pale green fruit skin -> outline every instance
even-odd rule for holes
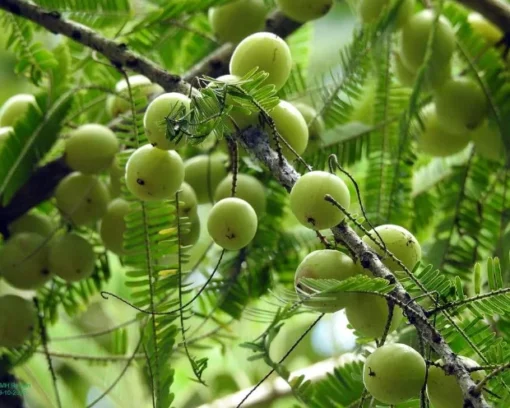
[[[147,97],[153,94],[162,93],[164,90],[160,85],[152,83],[149,79],[142,75],[134,75],[129,77],[129,81],[134,98],[139,90],[143,96]],[[107,99],[107,109],[111,117],[114,117],[130,110],[131,109],[131,105],[129,101],[123,98],[111,95]],[[116,84],[115,91],[120,94],[129,98],[128,86],[126,80],[124,78]]]
[[[225,165],[227,160],[227,156],[222,154],[212,156],[206,155],[199,155],[189,159],[185,163],[185,180],[195,191],[199,204],[203,204],[212,201],[216,189],[219,184],[227,175],[227,170]]]
[[[486,95],[478,83],[473,80],[468,78],[461,77],[447,81],[441,88],[436,91],[434,99],[438,121],[444,128],[449,129],[457,133],[470,131],[475,129],[482,123],[486,116],[488,111],[488,103]]]
[[[5,101],[0,110],[0,127],[12,126],[20,119],[25,116],[28,110],[29,105],[31,105],[38,110],[39,110],[36,100],[34,96],[30,94],[19,94],[12,97]]]
[[[393,63],[395,75],[398,82],[403,86],[410,87],[410,88],[414,87],[417,75],[417,73],[405,66],[399,53],[398,52],[394,54]]]
[[[252,176],[244,174],[238,174],[237,177],[236,190],[236,194],[235,196],[249,203],[253,208],[259,217],[265,212],[267,203],[266,192],[262,183]],[[231,192],[233,180],[233,175],[230,175],[221,181],[216,190],[214,197],[215,201],[219,201],[223,199],[231,196]]]
[[[336,250],[317,250],[307,255],[302,261],[296,270],[294,283],[297,289],[299,283],[302,278],[320,279],[333,279],[341,281],[354,276],[357,274],[356,266],[350,257]],[[321,303],[319,296],[303,303],[316,311],[323,313],[333,313],[344,308],[349,304],[352,294],[346,293],[342,293],[340,298],[334,300],[334,302],[330,301]],[[302,289],[306,292],[308,290]]]
[[[471,26],[472,30],[477,34],[484,38],[489,44],[494,45],[503,38],[503,34],[501,30],[496,26],[486,19],[480,14],[475,12],[473,12],[468,15],[468,21]]]
[[[423,64],[427,47],[428,39],[433,27],[435,16],[433,11],[426,9],[416,14],[408,20],[402,29],[401,40],[401,54],[403,61],[407,67],[416,71]],[[435,41],[432,50],[431,64],[437,67],[443,67],[447,65],[451,58],[455,49],[455,34],[451,25],[447,19],[442,16],[440,16],[435,36]]]
[[[58,237],[56,237],[49,250],[49,267],[51,271],[64,280],[68,282],[77,282],[83,279],[90,277],[94,271],[95,263],[95,256],[92,245],[85,238],[73,233],[69,233]]]
[[[389,6],[396,3],[389,0],[360,0],[358,6],[358,12],[363,23],[367,24],[376,22],[381,16],[386,7],[389,11]],[[400,28],[410,19],[414,12],[415,6],[415,0],[404,0],[400,6],[396,18],[396,25],[397,29]]]
[[[0,297],[0,347],[18,347],[22,346],[24,342],[30,339],[36,329],[37,323],[37,315],[36,310],[31,301],[25,299],[15,295],[6,295]]]
[[[302,23],[317,19],[327,14],[333,5],[333,0],[276,0],[276,4],[283,14],[295,21]]]
[[[75,171],[79,171],[85,174],[93,174],[98,173],[110,167],[119,148],[119,144],[116,135],[108,128],[102,125],[96,124],[86,124],[72,131],[69,138],[65,141],[65,159],[70,168]]]
[[[451,78],[451,62],[446,65],[439,67],[432,65],[428,67],[425,72],[425,78],[423,85],[424,90],[432,90],[440,88],[445,82]],[[406,66],[401,57],[400,53],[396,53],[393,60],[396,78],[401,85],[413,88],[417,78],[417,72]]]
[[[389,309],[386,300],[380,296],[368,294],[354,294],[346,308],[346,315],[349,322],[353,328],[364,336],[374,338],[379,338],[383,335],[389,315]],[[397,329],[401,322],[403,317],[401,309],[395,306],[393,313],[392,320],[390,325],[389,334]]]
[[[426,372],[426,364],[422,356],[410,346],[403,344],[396,343],[384,345],[374,351],[366,360],[364,365],[363,380],[365,386],[368,392],[376,399],[387,404],[398,404],[406,401],[414,397],[419,397],[422,388],[425,382]]]
[[[85,175],[78,172],[74,172],[69,175],[60,182],[55,191],[56,204],[62,214],[73,222],[77,226],[84,225],[96,222],[105,214],[110,197],[107,188],[97,177],[89,175]]]
[[[13,132],[13,128],[9,126],[4,126],[6,127],[0,127],[0,150],[1,150],[3,145],[7,140],[9,137]]]
[[[404,228],[397,225],[387,224],[376,227],[374,230],[369,231],[372,237],[379,242],[381,242],[380,238],[376,235],[375,230],[379,235],[385,244],[387,249],[407,267],[411,272],[414,267],[421,259],[422,255],[421,246],[413,234]],[[361,239],[379,255],[383,257],[383,263],[393,272],[402,271],[401,275],[404,274],[401,267],[393,260],[388,256],[384,257],[384,251],[371,240],[367,234]]]
[[[348,211],[350,203],[350,194],[348,188],[344,182],[336,176],[326,172],[320,171],[312,171],[300,177],[293,187],[290,196],[290,206],[293,213],[301,224],[311,229],[317,230],[328,229],[340,223],[345,217],[344,213],[339,209],[324,199],[326,194],[330,195]]]
[[[200,237],[201,227],[200,219],[198,214],[194,213],[189,216],[189,221],[191,225],[188,227],[190,228],[189,232],[182,234],[180,238],[180,244],[183,246],[191,246],[195,245],[198,241]]]
[[[179,194],[179,216],[191,216],[197,214],[198,201],[197,196],[193,188],[187,183],[184,181],[180,187],[181,192]]]
[[[267,11],[262,0],[238,0],[222,6],[214,7],[210,8],[208,15],[210,25],[215,36],[220,42],[227,42],[238,43],[251,34],[263,30]]]
[[[250,35],[240,42],[234,51],[230,63],[230,73],[242,77],[256,67],[263,71],[267,72],[270,76],[266,79],[265,84],[273,84],[277,90],[281,89],[289,77],[292,67],[292,58],[290,50],[288,46],[283,39],[274,34],[265,32],[261,32]]]
[[[443,369],[430,365],[427,382],[427,395],[434,408],[462,408],[464,401],[462,391],[457,383],[455,375],[446,375]],[[474,381],[479,382],[485,378],[486,374],[483,370],[471,372],[471,377]],[[470,368],[478,367],[480,365],[473,360],[462,356],[460,358],[467,367]],[[442,360],[439,360],[435,363],[442,364]]]
[[[450,130],[440,125],[436,112],[436,108],[434,104],[430,104],[423,108],[421,115],[423,120],[423,124],[424,128],[420,130],[418,141],[418,146],[423,153],[438,157],[444,157],[452,155],[461,151],[469,144],[470,139],[470,135],[467,131],[459,133]]]
[[[52,236],[55,227],[50,218],[46,215],[32,211],[32,212],[25,214],[11,223],[8,228],[10,233],[13,235],[20,233],[27,232],[35,233],[40,235],[46,238]]]
[[[171,113],[173,117],[180,118],[190,112],[191,100],[185,95],[177,93],[165,93],[154,99],[149,105],[145,113],[143,121],[144,125],[145,133],[149,142],[154,146],[163,150],[173,150],[185,144],[187,137],[183,134],[181,140],[177,143],[167,139],[167,124],[166,119]]]
[[[136,150],[130,157],[126,165],[126,185],[128,189],[134,196],[143,201],[152,201],[168,199],[173,199],[177,191],[184,180],[184,164],[179,154],[172,150],[162,150],[150,145],[145,145]]]
[[[505,155],[505,146],[500,131],[496,128],[489,126],[487,121],[471,133],[471,137],[474,143],[477,153],[481,156],[492,161],[500,161],[504,159]]]
[[[274,122],[277,130],[281,137],[300,155],[305,152],[308,142],[309,136],[307,123],[299,110],[290,103],[281,99],[279,103],[270,113],[270,115]],[[283,155],[289,160],[294,160],[296,157],[294,153],[280,140]],[[275,148],[275,144],[271,130],[267,129],[271,141],[271,145]]]
[[[19,233],[8,240],[4,247],[0,249],[0,273],[9,284],[19,289],[37,289],[41,287],[52,277],[48,265],[48,246],[44,237],[34,233]]]
[[[323,132],[325,131],[325,125],[324,121],[320,115],[319,117],[316,110],[312,107],[304,103],[296,102],[292,104],[301,114],[307,124],[310,142],[315,141],[319,141]]]
[[[247,246],[254,239],[257,229],[258,223],[257,216],[253,208],[245,201],[238,198],[225,198],[214,205],[210,211],[207,226],[209,234],[215,243],[226,250],[239,250]]]
[[[100,232],[101,240],[106,248],[118,255],[124,255],[125,253],[123,245],[124,233],[126,229],[125,217],[130,211],[130,205],[125,199],[118,198],[109,203],[106,213],[101,221]]]

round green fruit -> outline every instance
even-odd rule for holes
[[[499,129],[489,125],[490,124],[486,121],[471,133],[471,137],[474,143],[477,153],[481,156],[489,160],[496,161],[500,161],[504,159],[506,149]]]
[[[253,208],[259,217],[265,212],[266,206],[266,192],[262,183],[252,176],[244,174],[237,174],[236,192],[235,196],[249,203]],[[221,181],[216,190],[214,198],[216,202],[228,197],[231,197],[231,193],[233,181],[233,175],[230,175]]]
[[[459,77],[448,81],[439,89],[436,91],[434,100],[435,102],[437,118],[443,128],[450,129],[457,133],[471,131],[478,127],[486,117],[488,112],[488,103],[487,98],[483,90],[478,83],[469,78]]]
[[[261,0],[237,0],[222,6],[214,7],[210,8],[208,16],[210,25],[215,36],[220,42],[227,42],[238,43],[246,37],[256,32],[263,30],[267,11],[263,1]]]
[[[314,108],[309,105],[304,103],[297,102],[292,104],[301,114],[308,126],[309,141],[312,142],[321,140],[321,136],[325,129],[325,125],[324,121]]]
[[[500,41],[503,38],[504,34],[499,28],[486,19],[479,13],[471,12],[468,17],[468,21],[474,33],[480,36],[486,40],[488,44],[494,45]]]
[[[408,68],[417,71],[424,62],[429,37],[432,32],[436,15],[431,9],[426,9],[411,17],[403,27],[401,35],[401,54],[403,61]],[[455,49],[456,44],[454,31],[449,21],[444,17],[440,15],[435,35],[435,40],[432,48],[431,65],[439,69],[446,66],[449,63]]]
[[[227,175],[227,167],[226,169],[227,156],[223,154],[218,154],[216,155],[199,155],[189,159],[185,163],[185,181],[192,187],[196,194],[199,205],[213,201],[214,192],[219,184]]]
[[[254,239],[257,229],[258,223],[256,214],[253,208],[245,201],[238,198],[225,198],[214,205],[210,212],[207,224],[209,234],[215,243],[226,250],[239,250],[247,246]]]
[[[451,63],[449,63],[445,66],[437,67],[433,65],[427,67],[425,74],[423,86],[424,90],[437,89],[441,87],[451,76]],[[401,85],[408,87],[414,87],[417,77],[417,72],[407,67],[403,61],[398,51],[394,56],[394,66],[396,78]]]
[[[98,173],[110,167],[119,148],[119,144],[116,135],[108,128],[102,125],[96,124],[86,124],[72,131],[69,138],[65,141],[65,158],[67,163],[71,169],[87,174],[91,174]]]
[[[385,299],[379,296],[370,294],[353,294],[346,308],[346,315],[349,322],[353,328],[363,336],[374,338],[382,338],[389,316],[389,308]],[[389,330],[390,333],[397,329],[401,322],[403,317],[401,309],[395,306]]]
[[[41,287],[52,277],[48,265],[48,250],[47,239],[35,233],[19,233],[10,238],[4,246],[0,250],[0,273],[9,284],[17,288],[26,290],[37,289]]]
[[[290,196],[290,205],[293,213],[301,224],[307,227],[315,230],[319,230],[331,228],[337,225],[345,218],[345,214],[338,208],[323,198],[328,194],[348,211],[350,203],[350,194],[348,188],[342,179],[329,173],[321,171],[312,171],[300,177],[293,187]]]
[[[304,153],[308,144],[308,140],[309,136],[307,123],[297,108],[290,103],[280,99],[279,103],[269,114],[275,123],[276,129],[282,138],[295,150],[298,155]],[[296,157],[294,153],[280,140],[280,144],[284,156],[289,160],[294,160]],[[275,144],[273,135],[271,130],[268,126],[267,131],[269,135],[272,147],[275,148]]]
[[[85,175],[78,172],[74,172],[69,175],[60,182],[56,189],[55,194],[56,203],[63,216],[72,221],[75,225],[79,226],[97,222],[105,214],[110,197],[107,188],[97,177],[89,175]]]
[[[165,93],[154,99],[149,105],[145,113],[143,122],[146,136],[149,142],[154,146],[163,150],[172,150],[180,147],[186,142],[186,137],[184,134],[180,135],[181,139],[170,141],[167,136],[167,129],[169,126],[167,122],[167,118],[171,118],[175,120],[180,119],[188,115],[190,111],[191,101],[187,96],[177,93]],[[171,124],[170,128],[175,128]]]
[[[387,404],[395,405],[406,401],[415,397],[419,397],[421,390],[424,384],[427,370],[425,361],[421,355],[413,348],[404,344],[395,343],[384,345],[376,349],[365,361],[363,373],[363,382],[368,392],[377,400]]]
[[[277,90],[281,89],[289,77],[292,66],[292,58],[290,50],[285,41],[275,34],[265,32],[261,32],[250,35],[240,42],[234,51],[230,63],[230,73],[241,77],[245,75],[250,71],[257,67],[261,70],[267,72],[269,75],[265,82],[267,84],[273,84]]]
[[[124,235],[126,228],[125,216],[130,212],[130,206],[128,202],[120,198],[118,198],[109,203],[106,213],[101,221],[100,234],[104,247],[118,255],[122,255],[125,253],[123,245]]]
[[[328,13],[333,6],[333,0],[276,0],[276,4],[283,14],[295,21],[302,23],[320,18]]]
[[[73,233],[69,233],[58,237],[56,237],[49,250],[49,267],[51,271],[64,280],[68,282],[76,282],[89,277],[94,272],[95,264],[95,256],[92,245],[85,238]]]
[[[187,232],[181,233],[180,242],[181,246],[190,246],[195,245],[198,241],[200,237],[201,229],[201,225],[199,216],[195,213],[190,215],[189,218],[190,225],[186,228],[190,229]]]
[[[381,238],[388,250],[407,267],[411,272],[415,266],[421,259],[422,253],[420,244],[414,236],[406,229],[397,225],[388,224],[379,226],[374,229],[369,231],[371,237],[381,244]],[[401,266],[387,255],[367,234],[361,239],[379,255],[383,258],[383,263],[393,272],[397,272],[402,271]],[[376,236],[376,231],[380,235]]]
[[[13,235],[20,233],[27,232],[39,234],[45,238],[49,237],[54,233],[55,227],[51,219],[47,215],[32,211],[18,218],[10,224],[8,228],[10,233]]]
[[[197,196],[193,188],[187,183],[184,181],[180,187],[181,192],[179,194],[179,216],[191,216],[197,213],[198,201]]]
[[[32,105],[35,109],[39,111],[38,105],[34,96],[30,94],[18,94],[6,100],[2,106],[0,110],[0,127],[6,127],[13,126],[18,120],[22,118],[26,115],[30,105]]]
[[[9,126],[4,126],[6,127],[0,127],[0,150],[11,134],[13,134],[13,128]]]
[[[32,302],[15,295],[6,295],[0,297],[0,347],[20,347],[24,343],[31,338],[37,325],[37,312]]]
[[[184,164],[179,154],[172,150],[162,150],[150,145],[145,145],[136,150],[129,158],[126,165],[126,185],[128,189],[134,196],[143,201],[150,201],[170,199],[174,199],[175,194],[184,180]]]
[[[358,7],[358,12],[363,23],[367,24],[376,22],[381,16],[384,10],[396,4],[396,1],[384,0],[360,0]],[[415,0],[403,0],[397,12],[396,19],[396,27],[400,28],[410,19],[414,12],[415,6]]]
[[[357,274],[356,266],[350,257],[336,250],[317,250],[307,255],[302,261],[296,270],[294,282],[298,294],[305,293],[312,293],[300,283],[301,278],[320,279],[333,279],[341,281],[354,276]],[[351,293],[339,293],[341,294],[329,296],[327,302],[322,296],[317,296],[306,301],[304,304],[317,311],[323,313],[333,313],[346,307],[349,303],[351,297]]]
[[[120,96],[116,96],[110,95],[107,99],[107,109],[110,115],[114,117],[131,110],[131,104],[129,100],[129,94],[127,82],[124,78],[116,84],[115,90]],[[129,82],[134,99],[140,94],[146,97],[163,92],[164,90],[160,85],[152,83],[149,79],[141,75],[129,76]]]
[[[427,388],[427,395],[434,408],[462,408],[464,405],[464,400],[461,388],[460,388],[454,375],[447,375],[442,368],[434,366],[430,366],[428,371]],[[475,382],[479,382],[485,378],[486,374],[483,370],[471,372],[471,377]],[[460,356],[460,358],[467,368],[479,367],[479,364],[469,358]],[[441,365],[443,364],[442,360],[435,362]]]
[[[432,156],[443,157],[458,153],[464,149],[469,143],[470,139],[470,135],[468,131],[460,132],[455,132],[446,127],[442,126],[439,122],[434,104],[430,104],[422,109],[421,116],[423,123],[423,129],[419,130],[418,146],[421,151]]]

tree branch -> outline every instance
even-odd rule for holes
[[[479,13],[492,23],[500,28],[503,33],[508,34],[510,31],[510,5],[500,0],[455,0],[458,2]]]
[[[377,277],[384,278],[396,286],[389,294],[402,304],[407,305],[412,312],[407,314],[411,324],[415,327],[418,334],[442,359],[449,373],[455,375],[463,393],[466,407],[481,408],[488,408],[489,406],[485,401],[483,395],[477,393],[476,383],[471,379],[470,374],[462,362],[427,318],[426,311],[418,304],[412,298],[381,261],[375,252],[363,242],[356,232],[345,223],[342,223],[332,229],[335,236],[340,238],[345,244],[360,260],[363,267],[370,270]],[[290,191],[300,175],[285,159],[282,165],[276,152],[271,149],[267,135],[258,128],[249,128],[238,136],[241,145],[261,162],[266,165],[273,175],[283,187]]]

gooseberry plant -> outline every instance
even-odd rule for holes
[[[122,407],[253,406],[253,399],[267,407],[282,396],[290,396],[287,406],[334,407],[404,406],[409,407],[504,407],[510,405],[510,290],[509,171],[510,135],[509,47],[510,7],[501,0],[414,1],[350,0],[341,5],[330,1],[195,0],[179,2],[0,0],[0,19],[8,37],[3,47],[16,58],[14,73],[32,86],[33,93],[10,94],[0,110],[0,386],[18,390],[38,376],[37,385],[21,393],[0,393],[0,406],[19,406],[21,398],[35,406],[94,406],[106,398]],[[332,313],[345,317],[358,340],[347,357],[329,360],[334,370],[326,376],[307,340],[311,332],[323,345],[330,341],[319,329]],[[315,72],[314,41],[322,20],[341,25],[341,11],[355,23],[347,45],[333,45],[341,57],[324,74]],[[260,387],[275,373],[288,384],[288,392],[271,393]],[[299,375],[290,371],[303,362],[309,365]]]

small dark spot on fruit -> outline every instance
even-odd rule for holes
[[[46,276],[49,275],[50,272],[49,271],[46,267],[45,269],[43,269],[41,270],[41,274]]]
[[[142,179],[139,178],[136,180],[137,184],[142,185],[142,186],[145,185],[145,181]]]
[[[79,269],[76,269],[76,273],[79,274],[81,274],[81,269],[77,268]]]
[[[372,377],[376,377],[376,373],[369,367],[369,376]]]
[[[92,200],[89,198],[87,198],[86,201],[89,205],[90,204],[92,203]]]
[[[307,223],[309,223],[314,226],[315,226],[316,223],[314,218],[310,217],[307,217]]]

